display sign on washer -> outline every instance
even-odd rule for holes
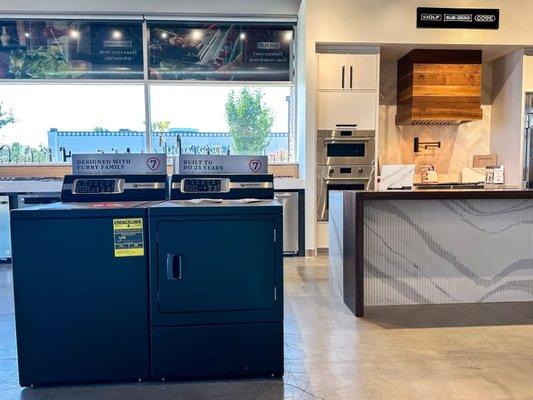
[[[106,175],[134,175],[138,174],[145,175],[167,174],[167,159],[166,154],[150,154],[146,153],[138,154],[118,154],[112,153],[110,154],[72,154],[72,170],[74,175],[97,175],[101,176]]]

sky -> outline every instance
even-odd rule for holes
[[[10,109],[16,119],[15,123],[0,129],[0,145],[16,142],[35,147],[40,144],[47,145],[47,133],[50,128],[66,131],[91,131],[96,127],[102,127],[112,131],[124,128],[135,130],[144,130],[145,111],[144,106],[144,85],[118,84],[80,84],[68,85],[32,83],[0,84],[0,103],[3,103],[3,109]],[[225,119],[224,106],[228,93],[237,87],[222,85],[200,85],[192,86],[170,85],[153,85],[151,89],[152,111],[152,122],[167,120],[171,121],[170,127],[179,128],[195,128],[201,131],[228,131]],[[290,87],[267,87],[262,88],[265,103],[272,109],[274,117],[273,132],[286,132],[288,123],[288,106],[285,98],[290,94]]]

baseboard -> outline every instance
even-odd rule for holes
[[[329,254],[329,248],[317,248],[317,255],[325,255]]]

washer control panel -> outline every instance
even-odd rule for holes
[[[185,178],[181,180],[181,193],[225,193],[229,192],[230,188],[230,180],[227,178]]]
[[[73,182],[72,191],[73,194],[113,194],[122,193],[124,190],[124,180],[119,178],[103,179],[88,178],[86,179],[77,179]]]

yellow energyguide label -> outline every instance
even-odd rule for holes
[[[126,218],[124,219],[113,219],[114,252],[115,257],[144,256],[144,246],[143,223],[143,218]]]

